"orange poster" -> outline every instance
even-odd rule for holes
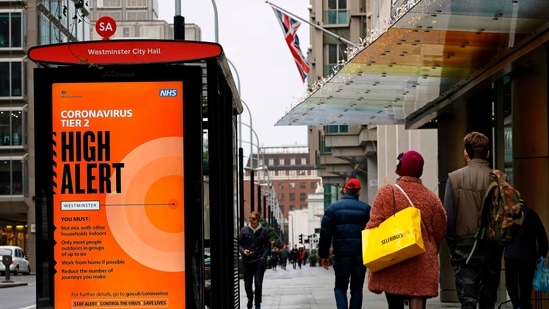
[[[56,309],[103,308],[185,308],[185,289],[183,141],[183,82],[173,82],[120,82],[58,83],[52,85],[54,159],[54,249],[55,269],[54,280]]]

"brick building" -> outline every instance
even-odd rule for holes
[[[317,186],[322,185],[321,180],[310,160],[309,150],[308,146],[294,146],[266,147],[259,148],[259,154],[255,153],[249,156],[245,169],[244,186],[244,219],[248,216],[252,209],[260,212],[265,219],[282,217],[277,222],[283,234],[282,238],[284,242],[288,242],[288,212],[294,210],[307,209],[308,195],[315,192]],[[254,170],[253,185],[251,185],[252,178],[250,172]]]

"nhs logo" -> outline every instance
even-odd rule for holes
[[[177,95],[177,90],[175,89],[160,89],[159,97],[176,97]]]

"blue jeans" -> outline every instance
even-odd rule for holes
[[[335,285],[334,292],[337,308],[338,309],[359,309],[362,307],[363,297],[363,288],[366,271],[366,267],[363,265],[362,256],[346,257],[340,257],[334,256],[333,261],[333,267],[335,274]],[[348,304],[347,295],[347,291],[349,287],[350,282],[350,301]]]

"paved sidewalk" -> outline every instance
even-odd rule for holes
[[[307,265],[298,270],[287,266],[287,270],[276,269],[278,270],[267,269],[263,284],[263,296],[262,309],[332,309],[336,308],[333,292],[334,280],[334,276],[333,269],[326,270],[321,267],[311,267]],[[369,292],[365,283],[363,306],[364,309],[386,309],[387,306],[384,294],[379,295]],[[459,303],[441,303],[438,298],[427,300],[427,308],[431,309],[450,308],[460,308]],[[245,309],[247,300],[244,289],[243,280],[240,280],[241,309]]]

